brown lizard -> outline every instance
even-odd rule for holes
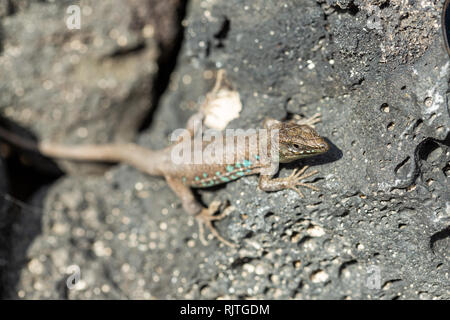
[[[247,175],[259,174],[259,188],[265,191],[275,191],[287,189],[292,189],[302,197],[304,196],[297,187],[301,186],[316,190],[320,189],[301,181],[319,172],[315,170],[305,174],[308,167],[304,166],[301,170],[295,169],[290,176],[283,178],[272,178],[276,171],[268,169],[274,164],[274,159],[278,158],[276,162],[287,163],[303,158],[321,154],[329,150],[329,144],[310,126],[320,121],[318,114],[307,120],[298,118],[287,122],[281,122],[274,119],[265,119],[263,126],[266,130],[261,130],[245,135],[245,143],[238,143],[239,135],[235,136],[231,139],[235,144],[235,148],[230,152],[225,152],[224,139],[213,139],[209,141],[202,140],[197,148],[192,147],[198,128],[204,117],[204,113],[200,112],[193,115],[188,121],[186,134],[180,137],[175,143],[164,149],[154,151],[133,143],[119,144],[89,145],[66,145],[49,142],[35,143],[8,131],[0,127],[0,138],[20,147],[38,152],[49,157],[82,161],[96,161],[120,163],[125,163],[153,176],[163,176],[172,190],[181,200],[184,210],[196,217],[200,228],[200,239],[205,245],[203,225],[207,226],[212,233],[224,244],[234,247],[235,245],[222,237],[213,226],[213,222],[222,219],[235,208],[230,206],[226,208],[218,215],[214,215],[221,205],[220,201],[213,201],[206,209],[195,198],[191,188],[203,188],[213,186],[231,181]],[[179,148],[186,142],[190,151],[202,153],[202,161],[198,163],[193,162],[191,157],[188,162],[174,163],[174,149]],[[259,146],[263,140],[267,142],[267,153]],[[224,151],[218,162],[211,154],[215,155],[219,151]],[[270,137],[278,137],[276,144]],[[212,149],[216,152],[205,152]],[[222,77],[218,77],[217,81],[221,81]],[[216,82],[215,91],[219,87]],[[276,148],[269,151],[274,145]]]

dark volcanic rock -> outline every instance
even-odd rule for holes
[[[308,164],[321,171],[313,180],[321,192],[304,191],[306,197],[302,199],[292,191],[266,193],[257,189],[258,177],[247,177],[219,188],[197,191],[204,204],[216,199],[227,200],[237,208],[228,218],[216,224],[221,234],[239,245],[238,249],[225,248],[213,239],[206,248],[200,244],[195,220],[182,211],[180,203],[162,179],[148,177],[127,166],[117,166],[100,177],[66,177],[52,187],[45,199],[42,221],[42,232],[31,244],[26,254],[29,262],[21,270],[17,286],[9,285],[9,297],[52,298],[286,298],[305,299],[314,298],[449,299],[450,197],[448,185],[450,156],[448,91],[450,60],[443,46],[440,30],[440,2],[368,1],[236,1],[211,2],[189,1],[188,15],[184,21],[185,37],[175,72],[147,131],[140,136],[140,143],[153,148],[164,147],[172,130],[182,126],[213,82],[210,70],[225,68],[230,81],[240,93],[243,105],[241,117],[230,123],[229,128],[256,128],[266,116],[281,118],[292,112],[310,116],[321,111],[324,120],[316,128],[333,147],[326,155],[283,167],[279,176],[287,176],[294,167]],[[82,279],[76,290],[68,290],[65,285],[70,264],[80,266]],[[47,107],[44,112],[51,113],[54,107]],[[14,239],[24,236],[16,231]],[[132,99],[141,99],[140,91]],[[16,250],[23,251],[18,243]]]
[[[177,24],[177,11],[181,5],[179,0],[164,1],[164,4],[157,4],[153,1],[138,0],[128,1],[81,1],[81,30],[71,30],[65,25],[69,16],[66,11],[69,5],[79,3],[71,1],[41,2],[7,0],[0,8],[1,26],[0,41],[1,45],[0,68],[1,79],[0,112],[11,120],[33,132],[37,138],[69,143],[79,143],[117,141],[128,141],[134,137],[141,124],[152,107],[155,95],[155,83],[158,79],[158,60],[170,58],[179,28]]]

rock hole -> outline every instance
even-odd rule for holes
[[[338,274],[339,278],[343,277],[349,277],[350,273],[351,275],[350,268],[350,267],[357,264],[357,261],[355,260],[352,260],[345,262],[339,267]]]
[[[433,99],[430,97],[426,97],[424,100],[424,104],[427,108],[431,107],[433,103]]]
[[[448,177],[450,176],[450,163],[447,163],[445,167],[442,170],[445,176]]]
[[[422,142],[419,146],[419,148],[418,155],[420,159],[428,162],[432,162],[437,159],[438,159],[442,152],[442,150],[439,145],[439,144],[434,141],[430,138],[428,138]]]
[[[390,108],[388,104],[387,103],[383,103],[380,108],[381,111],[387,113],[391,112],[390,111]]]
[[[357,7],[352,1],[350,5],[349,4],[348,12],[352,15],[356,15],[359,11],[358,5]]]
[[[429,246],[433,253],[439,253],[444,256],[448,256],[448,251],[447,251],[450,244],[450,226],[448,226],[448,227],[432,235],[430,238]]]
[[[386,290],[390,289],[393,284],[397,282],[401,282],[403,280],[401,279],[392,279],[387,281],[382,285],[382,289],[385,290]]]
[[[395,127],[395,123],[394,122],[390,122],[387,126],[387,130],[389,131],[393,131]]]
[[[247,232],[243,238],[245,239],[249,239],[253,237],[254,233],[253,231],[248,231],[250,232]]]
[[[267,212],[264,216],[264,218],[268,218],[275,215],[274,214],[273,212]]]
[[[413,127],[413,131],[416,133],[420,131],[421,127],[422,127],[423,121],[422,119],[418,119],[415,123]]]
[[[410,157],[411,156],[407,156],[404,160],[397,165],[394,170],[395,174],[398,175],[404,176],[408,173],[409,169],[409,166],[405,166],[409,163]]]
[[[230,269],[235,269],[242,266],[247,263],[248,263],[253,260],[252,259],[248,257],[240,257],[233,261],[230,267],[232,268]]]
[[[389,0],[385,2],[380,5],[380,8],[381,10],[386,8],[390,6],[390,2]]]

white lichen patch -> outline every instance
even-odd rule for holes
[[[219,71],[216,84],[212,91],[207,95],[206,99],[201,108],[205,116],[204,122],[207,127],[218,130],[223,130],[234,119],[238,118],[242,108],[242,103],[238,92],[224,85],[224,76],[223,71]]]
[[[238,91],[233,91],[225,89],[220,89],[217,93],[214,99],[210,101],[205,109],[205,125],[213,129],[220,130],[225,129],[229,122],[239,117],[239,114],[242,109],[242,105]]]

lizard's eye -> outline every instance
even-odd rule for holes
[[[300,150],[300,146],[297,144],[291,144],[291,150],[294,152],[299,152]]]

